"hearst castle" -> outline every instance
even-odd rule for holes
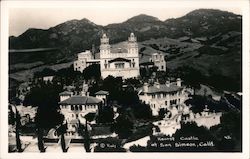
[[[125,43],[120,47],[111,46],[109,43],[109,39],[106,34],[103,34],[103,35],[100,40],[101,41],[100,50],[100,58],[95,58],[93,54],[93,53],[88,50],[84,52],[78,54],[78,58],[74,63],[74,70],[77,71],[83,72],[83,70],[87,67],[92,64],[100,64],[100,67],[101,75],[103,79],[110,75],[114,76],[115,77],[122,77],[123,79],[130,78],[136,78],[140,76],[139,57],[139,51],[137,41],[137,37],[132,32]],[[166,63],[162,54],[158,53],[154,53],[150,59],[152,60],[150,61],[153,65],[158,67],[158,70],[166,71]]]

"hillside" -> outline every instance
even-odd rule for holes
[[[240,86],[241,80],[241,45],[242,33],[241,29],[242,21],[242,17],[229,12],[219,10],[207,9],[197,9],[179,18],[162,21],[154,17],[143,14],[133,17],[121,23],[111,24],[104,26],[97,25],[86,19],[68,21],[46,30],[38,29],[29,29],[21,35],[17,37],[9,37],[10,44],[9,47],[12,50],[46,48],[51,48],[52,50],[25,52],[15,51],[10,52],[10,71],[12,74],[19,73],[20,70],[24,71],[30,68],[43,67],[48,65],[52,66],[56,64],[71,62],[75,58],[77,53],[87,49],[91,49],[93,43],[98,51],[99,39],[103,32],[107,33],[112,44],[121,42],[126,40],[130,32],[134,32],[139,42],[140,50],[140,57],[142,62],[147,60],[150,54],[157,51],[162,52],[166,55],[168,69],[177,69],[183,66],[188,66],[194,68],[199,71],[205,76],[210,78],[218,75],[222,76],[220,80],[229,80]]]

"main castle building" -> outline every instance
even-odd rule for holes
[[[100,52],[100,63],[101,75],[104,79],[105,78],[109,75],[111,75],[115,77],[130,78],[137,77],[140,75],[139,72],[139,59],[138,46],[137,41],[135,36],[132,32],[129,37],[127,43],[126,41],[122,48],[112,48],[109,43],[109,38],[104,33],[101,39]]]
[[[101,41],[100,50],[100,58],[98,59],[94,59],[94,57],[90,51],[86,51],[78,54],[78,58],[74,63],[74,70],[77,71],[83,72],[84,69],[88,66],[94,63],[99,63],[100,65],[100,69],[102,78],[105,78],[110,75],[115,77],[130,78],[138,77],[140,75],[139,70],[139,56],[137,40],[134,34],[132,32],[128,38],[128,41],[124,42],[122,46],[120,47],[115,47],[110,45],[109,43],[109,39],[106,34],[103,34],[103,35],[100,40]]]

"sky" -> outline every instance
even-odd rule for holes
[[[161,5],[161,3],[156,4],[148,3],[112,3],[92,4],[85,5],[82,3],[79,5],[70,5],[68,6],[64,4],[62,6],[58,5],[43,5],[25,6],[14,7],[9,9],[9,35],[18,36],[30,28],[47,29],[69,20],[76,19],[80,20],[81,19],[86,18],[98,25],[105,25],[113,23],[119,23],[123,22],[132,17],[141,14],[145,14],[150,15],[156,17],[161,20],[165,20],[171,18],[177,18],[183,16],[188,13],[196,9],[204,8],[209,9],[218,9],[232,12],[236,14],[241,14],[240,8],[230,5],[232,6],[219,5],[219,3],[216,5],[212,3],[201,3],[198,5],[188,5],[191,3],[187,3],[187,5],[182,5],[186,3],[179,3],[174,5],[171,2],[169,6],[165,3]]]

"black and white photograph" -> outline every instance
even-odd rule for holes
[[[249,89],[249,71],[249,60],[249,21],[248,1],[205,1],[200,2],[190,1],[103,1],[92,2],[85,1],[25,2],[20,3],[12,1],[8,7],[7,2],[0,4],[7,7],[7,15],[3,28],[7,28],[5,43],[0,42],[7,45],[5,50],[1,52],[1,63],[1,71],[8,74],[1,76],[1,124],[1,132],[5,137],[1,135],[1,139],[8,142],[4,145],[7,154],[12,156],[24,154],[71,154],[94,155],[99,153],[112,155],[118,153],[122,155],[128,153],[133,155],[142,154],[146,155],[159,153],[167,158],[168,154],[176,154],[180,155],[189,154],[206,153],[222,159],[221,154],[237,158],[249,157]]]

